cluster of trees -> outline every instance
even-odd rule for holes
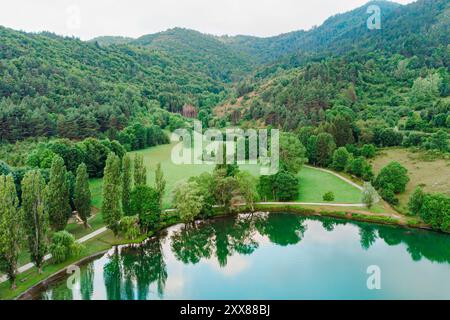
[[[162,170],[161,165],[157,166],[155,174],[155,185],[152,187],[147,184],[147,173],[142,154],[135,155],[133,170],[131,164],[131,160],[127,154],[122,159],[112,152],[108,156],[104,172],[102,209],[103,219],[108,228],[113,231],[115,235],[122,234],[126,236],[137,237],[137,235],[147,232],[158,227],[163,204],[162,200],[165,192],[166,184]]]
[[[159,126],[155,125],[146,126],[139,122],[137,122],[132,125],[127,127],[121,131],[117,135],[117,139],[124,147],[128,151],[138,150],[158,145],[170,143],[169,137],[165,133]]]
[[[450,197],[443,194],[431,194],[425,193],[421,187],[417,187],[413,194],[411,196],[409,200],[408,206],[410,214],[420,216],[424,222],[432,226],[432,228],[446,232],[450,232]]]
[[[257,187],[257,179],[247,172],[240,171],[236,165],[227,165],[217,165],[213,173],[204,173],[197,177],[191,177],[187,182],[179,184],[175,189],[173,195],[173,203],[178,212],[180,218],[187,223],[194,221],[196,217],[207,217],[213,215],[213,207],[216,205],[223,207],[227,210],[234,210],[237,206],[245,204],[252,210],[258,198]]]
[[[138,117],[156,108],[162,108],[172,112],[181,112],[183,105],[187,103],[201,107],[211,107],[223,97],[224,85],[220,79],[214,80],[208,72],[213,66],[211,62],[203,68],[192,63],[192,59],[197,59],[198,55],[193,55],[189,59],[179,59],[180,52],[164,52],[139,48],[135,46],[121,45],[101,47],[96,43],[88,43],[72,38],[63,38],[50,33],[28,34],[1,27],[2,50],[0,57],[0,141],[12,142],[29,137],[56,137],[74,139],[108,136],[130,124]],[[214,68],[223,70],[215,64]]]
[[[40,171],[35,169],[27,171],[21,181],[20,187],[21,193],[19,198],[13,174],[0,175],[0,270],[6,273],[14,288],[17,275],[19,251],[27,244],[31,260],[41,273],[44,261],[44,257],[50,250],[55,256],[55,262],[62,262],[78,252],[80,248],[76,245],[72,236],[66,234],[64,230],[74,209],[87,228],[88,220],[91,213],[91,194],[89,188],[87,166],[83,163],[78,166],[75,179],[67,170],[61,157],[55,156],[52,161],[49,173],[49,179],[48,184]]]
[[[112,152],[116,154],[120,157],[124,156],[126,152],[125,148],[118,142],[114,140],[110,141],[109,139],[99,140],[95,138],[88,138],[83,141],[77,142],[66,139],[58,139],[45,143],[41,143],[37,145],[36,149],[31,152],[27,158],[26,165],[32,168],[49,169],[55,157],[61,157],[66,165],[68,171],[75,173],[79,165],[83,162],[87,167],[90,178],[102,176],[108,154]]]

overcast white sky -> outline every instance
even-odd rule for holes
[[[85,40],[102,35],[118,35],[136,37],[146,34],[158,32],[174,27],[183,27],[197,30],[206,33],[221,35],[227,34],[232,35],[241,34],[261,36],[269,36],[301,29],[308,29],[315,25],[319,25],[327,18],[332,15],[350,10],[365,4],[369,0],[2,0],[0,8],[0,25],[19,30],[36,32],[41,31],[50,31],[62,35],[72,35]],[[403,5],[414,0],[395,0]]]

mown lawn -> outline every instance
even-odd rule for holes
[[[147,181],[149,185],[154,184],[155,169],[157,164],[161,163],[165,178],[167,182],[166,191],[163,202],[165,208],[169,208],[171,203],[173,190],[177,184],[188,179],[193,176],[197,176],[204,172],[213,172],[214,165],[176,165],[171,160],[171,152],[173,145],[164,145],[134,152],[130,154],[133,159],[135,153],[143,154],[144,162],[147,168]],[[322,195],[331,190],[335,195],[335,199],[334,203],[359,203],[361,195],[359,190],[331,174],[310,168],[304,167],[299,174],[300,181],[298,202],[323,202]],[[97,208],[101,208],[102,188],[102,183],[101,179],[92,179],[90,183],[93,200],[92,205]],[[259,176],[259,166],[243,165],[240,170],[246,170],[256,176]]]
[[[334,193],[335,197],[334,203],[361,203],[361,194],[360,190],[331,174],[304,166],[299,174],[300,183],[299,184],[299,196],[297,201],[302,202],[326,202],[321,198],[325,193],[330,191]]]

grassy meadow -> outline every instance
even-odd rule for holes
[[[204,172],[213,172],[214,165],[176,165],[171,160],[171,152],[173,144],[154,147],[130,153],[133,160],[135,153],[143,154],[144,159],[144,163],[147,169],[147,181],[150,186],[154,184],[155,169],[157,164],[161,163],[165,178],[167,182],[166,191],[163,202],[165,208],[169,208],[172,200],[172,193],[177,184],[188,179],[193,176],[197,176]],[[332,191],[335,195],[334,203],[359,203],[361,195],[359,190],[331,174],[310,168],[303,167],[299,175],[300,182],[299,187],[299,196],[297,201],[302,202],[324,202],[322,196],[327,192]],[[90,183],[93,200],[93,206],[97,208],[101,208],[102,194],[102,179],[92,179]],[[252,165],[242,165],[240,170],[246,170],[256,176],[259,176],[259,167]]]
[[[426,192],[435,193],[443,193],[450,197],[450,160],[441,158],[430,158],[425,152],[421,151],[413,152],[412,150],[403,148],[390,148],[382,150],[376,158],[371,161],[374,169],[374,173],[378,174],[383,167],[393,161],[397,161],[408,170],[409,182],[404,193],[397,195],[400,201],[399,210],[405,211],[410,196],[414,191],[417,186],[421,186]]]

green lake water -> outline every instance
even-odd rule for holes
[[[79,275],[61,277],[40,288],[33,293],[33,299],[268,299],[450,299],[450,236],[431,232],[351,222],[326,218],[311,218],[293,214],[266,214],[244,215],[199,223],[190,227],[180,225],[172,227],[139,246],[115,248],[103,256],[81,266]],[[367,271],[377,269],[380,289],[368,289],[368,278],[375,275]]]

